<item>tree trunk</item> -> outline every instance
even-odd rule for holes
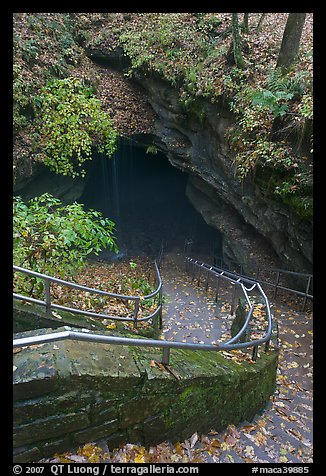
[[[244,13],[243,21],[242,25],[242,29],[244,33],[248,34],[249,32],[249,13]]]
[[[235,63],[238,68],[243,69],[245,66],[241,51],[241,46],[239,30],[238,13],[232,13],[232,25],[233,47],[233,52]]]
[[[256,29],[256,33],[259,33],[262,29],[262,27],[263,21],[266,15],[266,13],[262,13],[262,14],[257,25]]]
[[[278,58],[276,67],[281,68],[284,73],[287,71],[294,62],[298,54],[299,50],[301,37],[304,24],[306,16],[306,13],[289,13],[286,25],[284,30],[282,42]]]

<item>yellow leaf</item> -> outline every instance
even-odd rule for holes
[[[175,449],[178,454],[178,455],[182,456],[183,452],[183,450],[181,446],[180,442],[177,442],[174,446]]]
[[[287,367],[288,368],[295,368],[299,367],[299,364],[296,362],[292,362],[288,364]]]
[[[266,426],[266,422],[264,420],[260,419],[257,421],[257,425],[259,428],[264,427]]]
[[[216,447],[220,447],[221,445],[220,441],[219,440],[214,438],[214,439],[211,440],[211,446]]]
[[[116,328],[116,324],[115,323],[111,323],[107,325],[106,328],[109,329],[115,329]]]
[[[225,451],[225,450],[229,450],[230,446],[225,442],[221,442],[223,443],[220,445],[222,450]]]
[[[144,455],[140,454],[136,456],[134,460],[135,463],[144,463],[146,462],[145,459]]]

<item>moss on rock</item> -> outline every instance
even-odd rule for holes
[[[16,461],[28,460],[37,448],[41,457],[49,454],[49,448],[63,445],[68,450],[74,445],[104,437],[109,444],[125,443],[128,437],[147,445],[155,444],[167,439],[175,441],[189,437],[194,432],[206,432],[213,428],[221,430],[230,424],[236,424],[244,420],[249,420],[266,405],[275,387],[278,352],[274,350],[261,353],[256,362],[230,360],[220,352],[194,351],[183,349],[171,349],[170,366],[155,365],[161,361],[161,351],[155,348],[118,346],[66,340],[23,349],[14,356],[14,392],[16,399],[14,406],[14,425]],[[44,334],[52,329],[43,329]]]

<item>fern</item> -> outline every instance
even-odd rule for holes
[[[267,79],[267,86],[268,90],[275,94],[282,92],[287,94],[291,94],[293,98],[298,98],[302,96],[310,87],[310,73],[306,71],[299,71],[294,75],[290,73],[285,75],[281,73],[280,69],[275,69],[268,74]]]

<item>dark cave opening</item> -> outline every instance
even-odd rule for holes
[[[94,155],[93,159],[88,168],[86,185],[83,193],[78,201],[84,203],[86,207],[101,211],[105,217],[112,219],[116,224],[117,243],[119,248],[118,256],[104,249],[100,256],[101,259],[113,259],[118,257],[140,255],[155,256],[163,239],[165,250],[183,250],[186,239],[192,239],[191,252],[205,254],[212,257],[214,253],[220,255],[222,250],[222,238],[219,231],[206,224],[202,217],[193,207],[186,196],[187,174],[172,166],[165,155],[159,152],[155,153],[146,153],[146,149],[135,145],[130,141],[120,139],[118,147],[113,157],[109,158],[99,154]]]

